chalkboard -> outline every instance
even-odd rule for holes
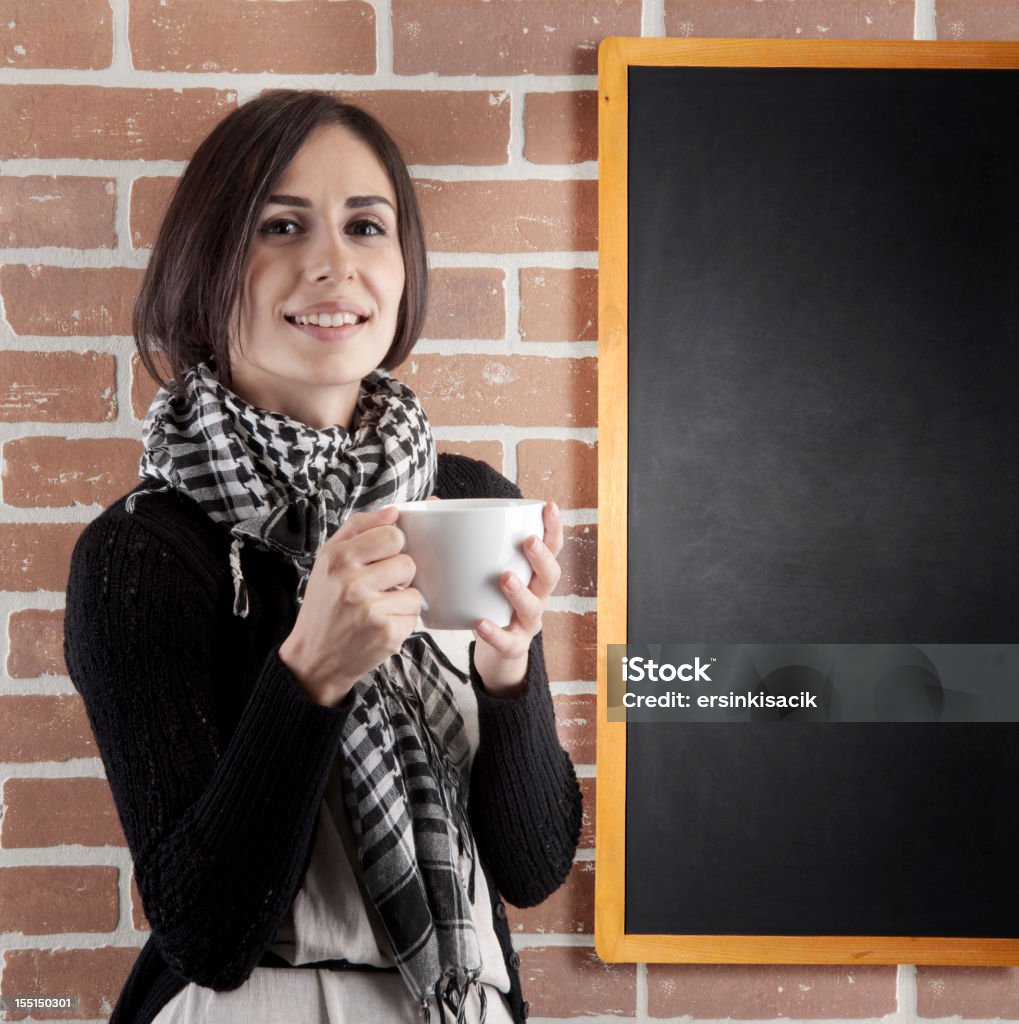
[[[1019,725],[1012,722],[623,722],[609,720],[605,656],[608,643],[1013,645],[1019,643],[1019,187],[1019,46],[1014,44],[872,43],[611,39],[600,50],[599,674],[596,945],[606,960],[736,962],[1019,963]]]

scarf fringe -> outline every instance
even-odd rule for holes
[[[149,487],[143,490],[138,490],[131,493],[127,498],[125,505],[125,509],[128,514],[134,514],[138,498],[144,495],[170,491],[174,489],[171,484],[167,483],[159,486]]]
[[[466,973],[460,981],[460,971],[452,967],[436,981],[434,988],[434,997],[438,1012],[438,1024],[447,1024],[447,1019],[454,1024],[466,1024],[468,1003],[471,991],[476,989],[478,993],[480,1013],[479,1024],[485,1024],[487,1017],[487,994],[484,987],[480,982],[480,969]],[[424,1024],[431,1024],[431,995],[424,995],[420,1003]]]
[[[243,574],[240,556],[243,541],[241,537],[234,535],[232,539],[229,557],[229,563],[234,589],[233,614],[241,618],[247,618],[249,611],[248,590]],[[125,503],[125,509],[129,515],[135,513],[138,498],[144,495],[174,490],[170,483],[162,486],[153,487],[131,493]]]
[[[417,638],[423,641],[430,649],[432,653],[443,667],[464,683],[468,683],[470,678],[468,673],[464,672],[455,665],[437,643],[432,635],[426,631],[416,631],[411,634],[411,639]]]
[[[243,576],[240,555],[243,542],[241,537],[233,536],[229,556],[230,567],[234,588],[233,615],[242,618],[246,618],[249,612],[248,593],[247,586]]]

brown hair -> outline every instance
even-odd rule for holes
[[[321,125],[337,125],[349,130],[371,149],[389,176],[397,202],[397,229],[406,272],[393,343],[380,365],[389,370],[407,357],[423,328],[427,293],[427,264],[421,218],[409,172],[397,146],[381,124],[368,113],[321,91],[273,90],[241,106],[221,121],[199,146],[178,183],[162,223],[134,308],[133,332],[141,360],[152,377],[162,383],[166,369],[177,383],[198,362],[209,361],[222,383],[230,384],[229,342],[257,222],[273,188],[310,134]]]

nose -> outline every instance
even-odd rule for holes
[[[309,256],[307,270],[309,278],[315,282],[352,279],[356,272],[354,254],[347,238],[338,227],[328,227],[321,230],[308,252]]]

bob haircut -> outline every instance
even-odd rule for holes
[[[280,177],[309,136],[319,127],[335,125],[347,129],[370,148],[390,178],[397,202],[397,227],[406,276],[393,342],[380,366],[389,370],[404,360],[417,340],[424,323],[427,294],[427,262],[420,213],[409,172],[396,144],[375,117],[322,91],[274,90],[246,103],[223,119],[200,145],[179,180],[162,223],[133,311],[133,333],[141,360],[151,376],[164,385],[166,370],[178,389],[185,373],[200,362],[209,362],[219,380],[229,387],[231,379],[229,344],[234,331],[250,251],[260,214]]]

